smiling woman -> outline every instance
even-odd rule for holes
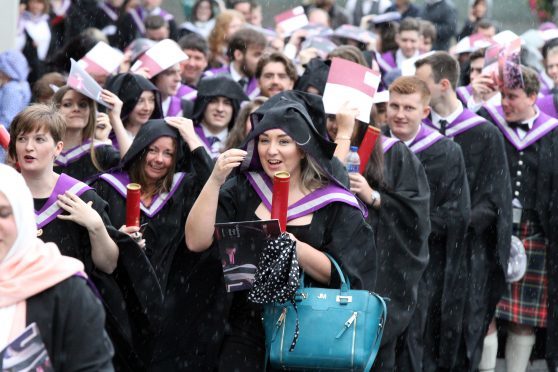
[[[376,276],[376,255],[373,232],[364,220],[362,208],[357,199],[332,176],[333,170],[332,160],[335,144],[326,139],[311,119],[310,112],[317,118],[326,117],[320,97],[300,92],[282,92],[271,98],[251,115],[252,129],[240,149],[229,149],[218,157],[213,171],[189,215],[185,228],[186,243],[190,250],[200,253],[213,247],[214,226],[216,222],[231,222],[270,218],[269,206],[272,201],[265,199],[272,191],[265,186],[277,171],[287,171],[291,174],[288,201],[290,214],[287,223],[287,231],[295,242],[299,264],[308,276],[318,283],[335,287],[340,281],[324,252],[331,254],[349,275],[352,288],[374,289]],[[260,371],[264,369],[264,341],[260,306],[248,301],[246,291],[234,292],[228,318],[228,326],[219,360],[221,370]],[[240,166],[240,174],[228,179],[229,173]],[[349,236],[352,243],[346,244]]]

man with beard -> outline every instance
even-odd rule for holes
[[[294,85],[298,78],[296,67],[283,53],[275,52],[268,55],[263,56],[258,63],[255,75],[259,85],[259,95],[267,97],[271,97],[280,92],[293,89]]]
[[[234,124],[237,115],[242,101],[249,100],[240,85],[227,76],[219,75],[219,76],[203,78],[198,85],[198,96],[195,102],[193,112],[193,118],[195,125],[195,130],[209,155],[214,159],[219,156],[230,130]]]
[[[258,83],[254,76],[258,62],[262,56],[267,43],[265,36],[256,30],[248,28],[243,28],[232,35],[228,45],[227,55],[230,61],[229,65],[220,68],[212,69],[206,72],[205,76],[213,76],[223,74],[228,75],[241,86],[246,94],[251,98],[253,98],[259,95]]]

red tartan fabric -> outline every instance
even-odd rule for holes
[[[547,287],[548,283],[546,271],[546,250],[548,246],[548,242],[544,236],[539,232],[542,231],[531,222],[527,221],[522,223],[517,235],[522,241],[525,247],[528,261],[526,274],[520,281],[511,283],[498,305],[496,313],[496,318],[507,320],[515,323],[537,327],[546,327],[548,304],[548,294]]]

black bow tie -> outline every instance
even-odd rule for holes
[[[440,131],[440,134],[444,135],[446,134],[446,130],[448,123],[449,122],[444,119],[441,120],[440,119],[438,123],[440,127],[439,133]]]
[[[528,130],[530,129],[528,124],[527,123],[519,122],[509,122],[508,124],[510,128],[515,129],[520,129],[526,132],[530,131]]]

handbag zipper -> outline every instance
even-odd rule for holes
[[[278,331],[281,326],[286,318],[287,308],[283,308],[281,313],[276,323],[274,333],[271,341],[273,342],[275,339]]]
[[[358,313],[357,312],[353,312],[353,313],[347,320],[344,324],[343,328],[340,330],[336,337],[336,339],[337,339],[341,338],[346,331],[346,330],[350,328],[353,323],[355,322],[357,317],[358,317]]]

